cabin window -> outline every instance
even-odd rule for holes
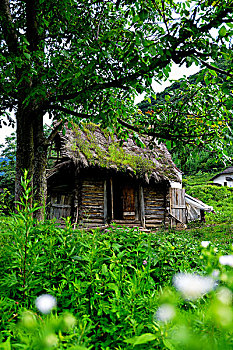
[[[227,186],[227,182],[224,182],[224,186]]]

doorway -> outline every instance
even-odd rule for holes
[[[120,177],[119,178],[115,178],[108,180],[106,185],[107,195],[107,213],[108,221],[115,220],[136,220],[137,214],[138,192],[134,183],[131,183]]]

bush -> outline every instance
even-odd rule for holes
[[[189,302],[178,297],[172,288],[167,289],[172,283],[174,273],[187,272],[204,275],[219,267],[217,256],[227,254],[227,245],[232,234],[232,226],[227,225],[182,231],[165,231],[145,233],[136,228],[127,228],[114,225],[104,230],[74,230],[67,219],[65,229],[58,228],[53,220],[42,223],[33,221],[31,213],[38,208],[27,207],[30,200],[29,182],[25,176],[23,183],[25,191],[20,212],[9,217],[4,216],[0,217],[0,287],[1,317],[0,348],[25,349],[29,350],[64,349],[132,349],[133,345],[140,349],[180,349],[180,342],[176,343],[172,334],[176,329],[176,323],[169,328],[169,338],[165,327],[157,322],[156,318],[159,302],[168,303],[174,302],[173,308],[179,307],[180,311],[175,311],[185,320],[181,325],[192,324],[196,333],[200,332],[204,324],[204,335],[209,332],[210,320],[205,321],[205,313],[209,308],[208,298]],[[39,315],[33,301],[42,294],[52,294],[57,300],[57,311],[52,311],[52,315]],[[215,237],[217,247],[201,252],[201,240],[210,240]],[[72,313],[76,320],[70,330],[65,330],[63,326],[67,312]],[[216,337],[220,333],[214,325],[213,331]],[[159,297],[161,288],[165,288],[166,293]],[[230,336],[228,327],[226,335]],[[187,344],[192,348],[188,339]],[[201,320],[199,324],[197,314]]]

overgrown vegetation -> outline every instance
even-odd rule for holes
[[[187,193],[192,196],[199,199],[208,205],[213,206],[214,212],[206,214],[206,223],[212,225],[219,223],[231,223],[233,219],[233,213],[232,209],[233,205],[233,188],[220,186],[211,185],[210,177],[211,179],[215,174],[206,173],[200,173],[196,176],[186,176],[184,179],[183,184]]]
[[[231,302],[231,279],[232,273],[229,267],[221,267],[218,258],[232,252],[231,242],[232,224],[224,224],[213,227],[205,227],[184,231],[161,231],[148,233],[142,232],[138,229],[112,226],[104,230],[74,230],[67,219],[65,229],[58,228],[53,221],[37,223],[33,221],[31,213],[38,208],[30,208],[31,190],[26,172],[22,184],[25,193],[21,200],[21,211],[9,217],[0,216],[0,288],[1,316],[0,349],[13,349],[43,350],[52,349],[119,349],[188,349],[227,349],[232,347],[232,334],[233,312]],[[200,295],[196,300],[184,298],[172,287],[174,275],[181,272],[190,273],[187,277],[210,274],[217,269],[219,270],[218,294],[224,286],[228,294],[228,304],[224,304],[215,292],[207,296]],[[40,315],[34,303],[35,299],[42,294],[53,295],[57,300],[57,309],[52,311],[50,315]],[[209,248],[202,248],[203,240],[212,242]],[[224,187],[219,196],[224,197],[227,192]],[[168,318],[163,310],[173,310]]]
[[[34,325],[30,330],[30,323],[23,332],[19,321],[23,310],[28,307],[35,322],[40,322],[40,318],[34,306],[34,301],[40,294],[49,293],[56,297],[58,302],[57,311],[59,315],[69,311],[76,317],[77,325],[71,330],[62,332],[57,349],[64,349],[72,345],[84,345],[89,349],[131,349],[133,344],[127,344],[125,340],[147,333],[156,333],[156,339],[151,348],[157,347],[163,349],[165,336],[160,330],[155,315],[160,301],[159,294],[160,288],[171,285],[173,275],[181,271],[200,273],[205,273],[200,247],[202,239],[212,239],[213,229],[202,234],[197,228],[192,231],[177,232],[173,231],[168,232],[144,233],[136,229],[128,229],[121,227],[112,227],[104,231],[95,230],[90,232],[80,231],[73,231],[69,224],[66,229],[58,229],[53,222],[42,223],[30,228],[30,232],[27,237],[27,242],[22,245],[22,228],[27,222],[23,214],[9,218],[1,217],[1,233],[0,268],[2,277],[0,283],[1,311],[1,341],[11,343],[14,349],[20,349],[24,343],[25,349],[36,349],[35,344],[29,341]],[[222,254],[226,254],[229,249],[227,244],[233,228],[228,226],[221,229],[216,235],[217,245]],[[197,302],[196,306],[180,300],[182,310],[191,314],[199,304],[201,311],[205,304],[204,300]],[[150,349],[147,345],[139,345],[139,349]],[[56,311],[51,318],[57,320]],[[27,250],[26,262],[24,251],[25,246]],[[51,333],[59,334],[55,328]]]

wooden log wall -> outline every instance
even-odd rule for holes
[[[105,225],[104,224],[104,180],[85,179],[81,183],[79,197],[80,198],[79,221],[79,225],[89,227],[93,227]]]
[[[166,217],[166,196],[165,189],[162,187],[161,189],[157,189],[152,187],[146,187],[145,186],[144,191],[145,223],[146,228],[153,228],[160,227],[164,225],[165,225]]]

